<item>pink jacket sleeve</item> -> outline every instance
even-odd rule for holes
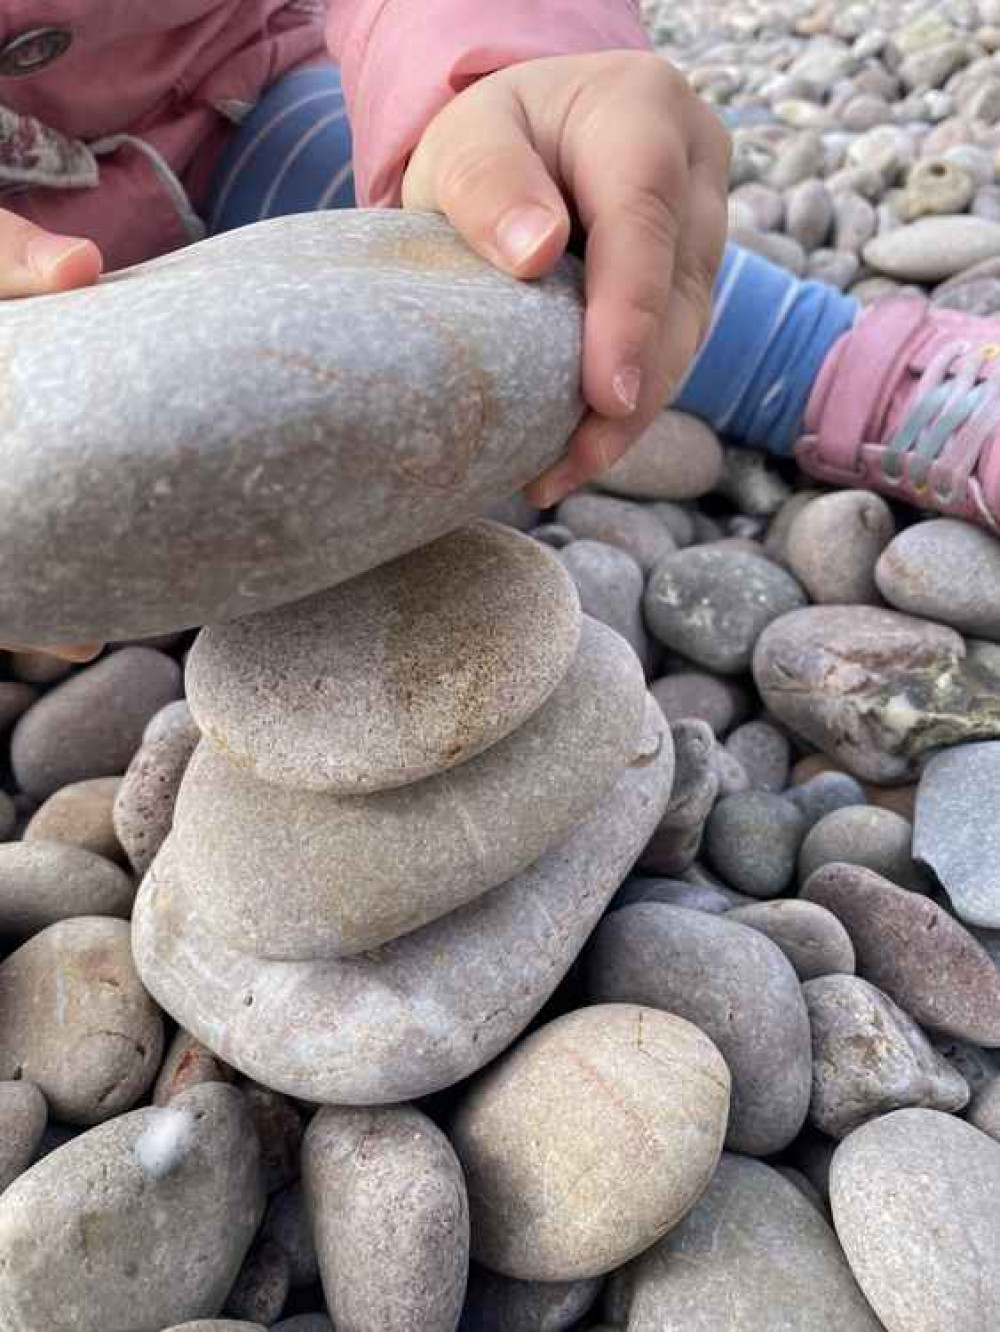
[[[369,206],[397,203],[405,164],[429,121],[452,97],[477,78],[519,62],[542,57],[621,49],[648,49],[649,44],[635,0],[332,0],[328,34],[331,50],[341,66],[355,140],[355,172],[360,202]]]

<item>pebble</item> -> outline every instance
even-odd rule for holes
[[[713,749],[712,762],[719,779],[719,796],[723,797],[744,792],[750,788],[750,782],[742,763],[718,743]]]
[[[661,1242],[633,1264],[629,1277],[635,1292],[628,1315],[628,1332],[660,1332],[673,1327],[688,1332],[713,1332],[740,1326],[755,1330],[831,1326],[843,1332],[880,1332],[880,1325],[858,1289],[833,1230],[793,1185],[768,1165],[747,1157],[725,1154],[699,1204]]]
[[[977,183],[974,177],[961,165],[944,157],[924,157],[911,167],[906,180],[904,210],[906,221],[914,221],[922,217],[961,214],[969,207],[976,192]]]
[[[288,1260],[290,1285],[293,1290],[307,1287],[319,1280],[319,1266],[304,1187],[300,1179],[273,1194],[270,1199],[266,1216],[260,1233],[261,1237],[273,1241],[283,1250]]]
[[[340,796],[273,786],[236,767],[203,742],[187,769],[176,806],[172,844],[177,870],[198,905],[201,920],[235,947],[270,959],[334,958],[359,954],[420,928],[522,872],[567,837],[588,814],[638,752],[646,704],[645,680],[635,654],[615,632],[587,617],[575,661],[550,698],[512,735],[451,771],[408,786],[366,795]]]
[[[564,264],[554,276],[527,285],[505,276],[473,253],[442,218],[382,209],[302,214],[215,237],[123,281],[59,295],[47,304],[6,306],[1,333],[18,428],[0,514],[0,565],[9,573],[0,597],[0,640],[40,644],[117,640],[218,622],[307,596],[431,540],[514,492],[558,459],[578,421],[582,301],[578,270]],[[42,391],[53,363],[81,367],[58,394]],[[325,318],[332,283],[343,319]],[[178,308],[192,336],[178,336]],[[164,401],[183,403],[183,411],[160,411]],[[251,293],[245,287],[248,270],[259,275]]]
[[[146,723],[163,705],[177,698],[181,691],[181,670],[171,658],[149,648],[129,647],[117,651],[67,679],[38,701],[17,723],[11,741],[11,763],[19,787],[41,802],[63,787],[89,778],[121,775],[139,746]]]
[[[732,732],[725,744],[726,751],[740,762],[752,788],[776,793],[784,790],[789,774],[791,751],[787,737],[774,726],[764,720],[755,720],[744,724]]]
[[[29,685],[14,681],[0,681],[0,731],[6,731],[31,707],[38,697],[37,691]]]
[[[878,558],[895,534],[895,524],[889,507],[880,496],[864,490],[834,492],[815,499],[805,505],[793,520],[787,537],[787,560],[789,568],[815,603],[843,604],[879,604],[875,572]]]
[[[122,850],[115,833],[112,816],[114,801],[121,783],[121,778],[107,777],[78,782],[62,788],[49,798],[32,817],[24,831],[24,840],[66,843],[114,861],[122,859]]]
[[[831,1173],[831,1200],[836,1230],[854,1275],[887,1332],[938,1332],[950,1327],[986,1332],[1000,1322],[1000,1268],[988,1257],[1000,1249],[1000,1214],[995,1204],[1000,1184],[1000,1145],[971,1126],[937,1110],[910,1108],[881,1117],[857,1130],[837,1149]]]
[[[317,1314],[308,1314],[294,1317],[273,1325],[273,1332],[335,1332],[333,1325],[325,1315]]]
[[[806,831],[804,819],[795,805],[780,795],[760,790],[752,790],[724,797],[714,807],[705,827],[705,850],[709,862],[728,884],[752,897],[769,898],[782,894],[792,881],[800,848]]]
[[[655,513],[670,531],[678,548],[682,548],[693,544],[695,540],[695,519],[691,509],[680,503],[668,500],[650,502],[648,507]]]
[[[714,914],[723,914],[745,902],[745,897],[728,889],[679,880],[637,877],[627,881],[619,891],[608,910],[617,910],[631,905],[652,902],[705,911]]]
[[[722,674],[739,674],[749,667],[755,643],[768,624],[805,603],[804,593],[790,575],[764,558],[725,548],[708,549],[693,547],[668,556],[658,564],[649,581],[643,603],[649,628],[661,642],[707,669]]]
[[[136,889],[134,882],[120,867],[90,851],[63,842],[25,841],[0,845],[0,934],[12,940],[24,940],[56,922],[74,917],[109,916],[129,920]]]
[[[304,1129],[301,1115],[285,1097],[265,1087],[248,1083],[242,1088],[250,1109],[261,1151],[261,1165],[265,1190],[270,1195],[298,1179],[300,1171],[300,1158]]]
[[[926,876],[916,864],[912,854],[913,829],[910,822],[892,810],[862,805],[836,809],[813,826],[802,845],[799,860],[799,881],[804,884],[814,871],[827,864],[838,862],[862,866],[903,887],[915,891],[926,891],[929,885]]]
[[[594,1305],[601,1287],[600,1278],[561,1283],[518,1281],[472,1265],[466,1302],[457,1332],[569,1332]]]
[[[556,509],[557,520],[572,531],[575,538],[593,540],[622,549],[636,560],[643,572],[648,574],[662,557],[675,551],[677,547],[668,529],[648,507],[628,500],[605,495],[584,493],[571,496]]]
[[[658,822],[667,804],[674,765],[661,714],[650,700],[643,749],[616,784],[566,842],[513,880],[462,909],[361,959],[299,963],[269,962],[237,951],[203,927],[198,902],[185,891],[166,844],[139,893],[133,918],[133,944],[143,983],[173,1017],[226,1062],[279,1091],[311,1101],[367,1105],[413,1099],[459,1082],[502,1052],[536,1014],[564,976]],[[335,1025],[321,1019],[332,1010],[339,1015]]]
[[[867,265],[875,271],[906,282],[938,283],[984,260],[1000,256],[1000,224],[980,217],[953,216],[924,218],[868,241],[863,248],[863,257]]]
[[[992,1048],[1000,1047],[1000,975],[982,945],[951,916],[926,897],[904,890],[869,870],[856,866],[833,864],[818,870],[806,883],[801,897],[826,907],[842,921],[854,945],[858,974],[889,996],[924,1028]]]
[[[44,1095],[32,1081],[20,1080],[0,1082],[0,1194],[29,1168],[40,1144],[47,1125],[48,1109]]]
[[[1000,928],[1000,863],[996,841],[1000,836],[1000,741],[958,746],[931,757],[918,786],[912,853],[917,861],[931,870],[946,891],[953,910],[966,924],[993,929]]]
[[[747,691],[741,682],[719,677],[705,671],[685,670],[662,677],[651,684],[650,690],[668,721],[673,724],[685,719],[702,720],[710,727],[716,736],[724,735],[746,716],[751,708]]]
[[[753,182],[740,186],[730,193],[730,203],[735,204],[737,215],[748,217],[747,225],[758,231],[779,231],[783,229],[786,219],[786,199],[780,189],[757,182]]]
[[[789,900],[750,903],[728,910],[727,920],[759,931],[779,947],[803,982],[833,974],[853,974],[855,970],[855,953],[850,937],[838,918],[829,911],[811,901]]]
[[[864,247],[876,234],[877,220],[875,209],[870,200],[853,190],[845,189],[836,194],[833,199],[834,213],[833,243],[836,250],[859,255]]]
[[[482,516],[494,522],[501,523],[521,531],[527,532],[536,526],[542,512],[529,503],[522,492],[517,492],[505,498],[488,504],[482,511]]]
[[[303,1177],[323,1284],[330,1313],[338,1329],[419,1328],[427,1332],[454,1332],[464,1302],[469,1260],[469,1204],[462,1169],[447,1138],[429,1119],[409,1105],[358,1110],[326,1105],[311,1122],[303,1151]]]
[[[140,984],[131,955],[128,924],[118,920],[84,917],[48,926],[0,963],[0,1009],[5,1017],[0,1029],[0,1079],[25,1078],[36,1083],[44,1094],[55,1119],[71,1125],[95,1125],[132,1108],[152,1084],[164,1049],[161,1015]]]
[[[867,804],[867,797],[864,787],[848,774],[834,771],[820,773],[784,791],[785,797],[798,808],[810,830],[827,815],[839,809]]]
[[[559,558],[576,588],[583,613],[605,624],[621,635],[632,648],[646,669],[652,663],[652,648],[643,618],[642,604],[646,579],[636,561],[625,552],[615,547],[587,540],[579,540],[559,553]]]
[[[1000,643],[1000,543],[993,536],[965,522],[943,518],[916,524],[898,535],[881,556],[877,570],[878,587],[885,599],[900,611],[950,625],[964,634]]]
[[[833,224],[834,210],[831,197],[822,181],[815,179],[806,179],[795,185],[787,199],[787,232],[808,251],[816,250],[824,244]]]
[[[569,528],[557,523],[546,523],[531,529],[528,534],[534,539],[552,547],[556,550],[561,550],[573,543],[576,538]]]
[[[245,1328],[247,1321],[256,1326],[270,1327],[276,1322],[285,1306],[290,1289],[290,1272],[288,1260],[282,1248],[267,1240],[253,1244],[225,1301],[224,1312],[245,1321],[241,1324]]]
[[[481,521],[338,588],[290,606],[202,632],[187,659],[187,689],[190,708],[204,736],[233,763],[262,780],[299,789],[356,795],[406,785],[456,766],[493,745],[533,715],[566,674],[580,638],[580,604],[572,583],[553,551],[510,529]]]
[[[264,1212],[256,1144],[245,1103],[233,1088],[212,1086],[193,1089],[177,1100],[178,1111],[149,1108],[132,1112],[82,1134],[27,1171],[0,1196],[0,1306],[11,1327],[21,1332],[46,1332],[71,1327],[119,1332],[161,1328],[219,1314]],[[171,1135],[166,1174],[150,1170],[150,1136],[167,1130]]]
[[[797,277],[804,277],[806,269],[806,254],[802,246],[792,237],[773,232],[764,232],[736,227],[729,232],[729,240],[742,248],[760,256]]]
[[[659,874],[679,874],[691,865],[699,853],[704,827],[719,792],[720,781],[714,758],[716,749],[710,729],[705,722],[683,718],[671,727],[674,748],[675,768],[668,806],[640,856],[639,864],[645,870]]]
[[[166,1332],[267,1332],[260,1324],[252,1324],[242,1320],[220,1319],[197,1319],[169,1328]]]
[[[886,995],[864,980],[853,976],[832,975],[810,980],[802,986],[812,1031],[813,1085],[809,1116],[816,1128],[834,1138],[842,1140],[862,1124],[894,1110],[916,1106],[948,1112],[960,1111],[969,1099],[969,1089],[964,1079],[933,1047],[916,1023]]]
[[[626,497],[637,497],[647,500],[690,500],[699,498],[713,490],[721,475],[723,466],[722,446],[712,429],[698,418],[676,411],[667,411],[661,414],[621,459],[598,479],[601,489]]]
[[[732,1106],[725,1144],[732,1150],[763,1156],[786,1148],[802,1127],[808,1109],[811,1066],[808,1020],[797,976],[780,949],[761,933],[718,916],[660,904],[645,904],[612,913],[600,924],[591,944],[587,966],[588,997],[595,1003],[632,1003],[664,1010],[694,1024],[716,1044],[732,1074]]]
[[[133,871],[140,877],[147,872],[172,828],[177,798],[184,775],[201,737],[199,731],[189,713],[185,722],[165,732],[146,737],[128,767],[114,802],[113,819],[116,835],[125,851]]]
[[[538,1029],[491,1067],[464,1095],[452,1120],[451,1137],[468,1183],[474,1258],[490,1269],[521,1280],[567,1281],[591,1278],[615,1269],[657,1241],[693,1206],[711,1178],[721,1151],[730,1101],[730,1078],[723,1057],[708,1038],[682,1018],[629,1003],[581,1008]]]
[[[153,1105],[166,1106],[175,1096],[193,1086],[216,1082],[227,1083],[234,1081],[235,1073],[223,1064],[205,1047],[188,1033],[178,1029],[168,1047],[153,1089]]]

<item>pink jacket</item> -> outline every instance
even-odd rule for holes
[[[430,119],[452,96],[478,77],[517,62],[544,56],[647,46],[635,0],[257,0],[0,0],[0,204],[53,230],[94,238],[112,269],[176,248],[201,236],[198,208],[226,138],[267,86],[296,66],[326,58],[328,50],[341,65],[355,139],[356,177],[362,203],[395,204],[406,160]]]

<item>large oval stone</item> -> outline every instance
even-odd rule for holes
[[[990,929],[1000,929],[1000,741],[958,746],[930,758],[918,786],[913,835],[913,854],[917,861],[931,868],[947,893],[955,913],[968,924]]]
[[[916,524],[900,533],[882,553],[875,571],[879,589],[888,602],[902,611],[953,626],[965,634],[1000,642],[1000,543],[993,535],[966,522],[950,519],[938,519]]]
[[[967,216],[925,218],[891,230],[868,241],[863,250],[865,263],[877,272],[908,282],[931,283],[939,282],[988,259],[1000,256],[1000,224],[983,218]]]
[[[844,1332],[880,1332],[880,1325],[861,1294],[830,1226],[798,1190],[770,1166],[744,1157],[725,1154],[708,1189],[695,1208],[651,1250],[633,1263],[626,1277],[633,1291],[628,1326],[631,1332],[720,1332],[741,1327],[761,1332],[767,1329],[809,1332],[829,1327]]]
[[[26,841],[0,844],[0,934],[10,939],[23,940],[59,920],[82,916],[106,916],[129,919],[135,894],[135,883],[121,868],[102,857],[80,847],[58,842]]]
[[[227,1062],[277,1090],[312,1101],[365,1105],[414,1099],[457,1082],[493,1059],[527,1024],[561,981],[662,815],[668,799],[673,760],[662,715],[650,699],[640,749],[617,783],[566,841],[515,878],[476,901],[368,956],[340,961],[269,962],[237,950],[203,924],[199,899],[178,876],[168,841],[140,891],[133,919],[133,941],[143,981],[179,1023]]]
[[[464,762],[509,734],[536,711],[566,674],[579,640],[581,611],[571,579],[551,549],[507,527],[480,521],[348,584],[291,606],[202,632],[188,658],[187,685],[190,707],[204,735],[234,764],[264,780],[296,788],[357,794],[410,784]]]
[[[443,534],[520,488],[558,458],[579,418],[582,305],[576,273],[566,265],[554,277],[527,284],[502,275],[477,255],[440,218],[396,210],[312,212],[233,231],[110,278],[95,288],[3,306],[0,351],[5,369],[5,467],[0,489],[0,640],[41,644],[133,638],[228,619],[308,595],[349,578]]]
[[[365,796],[342,797],[289,790],[259,781],[233,766],[203,742],[186,774],[176,808],[173,843],[179,875],[196,898],[205,923],[236,946],[264,957],[296,960],[357,954],[415,930],[518,874],[566,837],[608,789],[637,751],[645,709],[645,680],[637,658],[622,638],[597,621],[587,620],[576,660],[552,697],[513,735],[456,769],[410,786]]]
[[[831,1203],[836,1230],[858,1282],[888,1332],[992,1332],[1000,1323],[1000,1268],[994,1259],[1000,1248],[1000,1145],[977,1129],[941,1111],[910,1108],[881,1117],[853,1132],[835,1152],[831,1174]]]
[[[808,1015],[797,976],[780,949],[758,931],[703,912],[649,902],[609,914],[597,930],[588,958],[588,992],[593,1002],[646,1004],[687,1019],[707,1034],[721,1052],[732,1074],[732,1105],[726,1141],[730,1149],[762,1156],[784,1149],[804,1124],[809,1105],[812,1065]]]
[[[729,1105],[730,1081],[725,1061],[709,1039],[682,1018],[625,1003],[581,1009],[540,1028],[492,1067],[465,1095],[452,1122],[452,1139],[468,1182],[474,1257],[487,1267],[522,1280],[566,1281],[596,1276],[612,1270],[654,1243],[689,1210],[709,1181],[721,1151]]]
[[[0,1196],[0,1302],[5,1328],[25,1332],[153,1332],[192,1319],[213,1317],[220,1311],[264,1211],[259,1149],[250,1116],[240,1092],[225,1086],[203,1086],[184,1093],[169,1110],[150,1108],[135,1111],[81,1135],[40,1161]]]

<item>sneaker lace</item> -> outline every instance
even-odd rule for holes
[[[915,489],[929,488],[943,502],[966,494],[968,483],[1000,423],[1000,345],[977,346],[960,340],[944,346],[931,360],[920,379],[912,405],[889,442],[882,459],[882,472],[890,482],[902,482],[905,473]],[[946,466],[939,461],[945,449],[951,443]]]

